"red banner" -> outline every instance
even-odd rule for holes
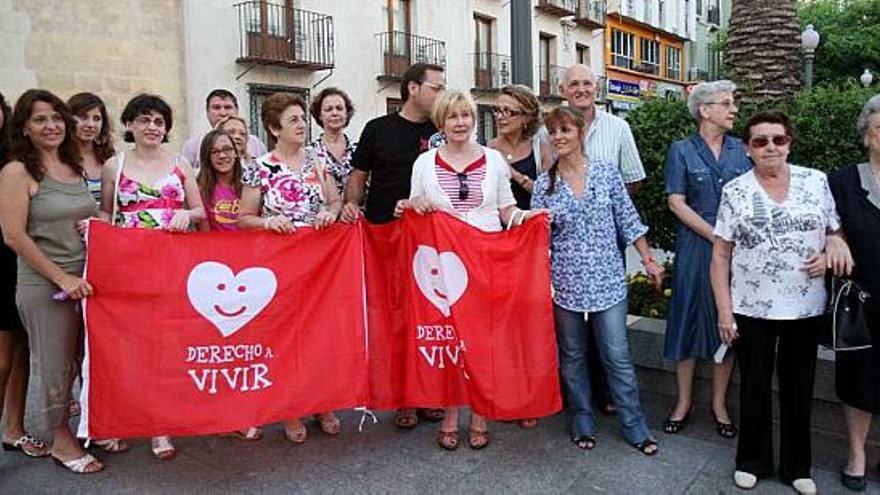
[[[478,413],[494,419],[534,418],[553,414],[561,409],[549,273],[549,230],[546,216],[538,217],[509,232],[484,233],[446,214],[420,216],[407,212],[403,221],[385,225],[365,227],[365,247],[369,328],[370,406],[379,409],[402,407],[438,407],[446,405],[469,405]]]
[[[86,278],[94,285],[95,295],[86,301],[87,355],[83,370],[85,387],[80,435],[98,438],[204,434],[235,430],[318,412],[360,406],[367,402],[364,299],[363,294],[363,253],[358,226],[340,224],[321,232],[306,228],[285,236],[267,232],[170,233],[136,229],[121,229],[94,222],[89,232]]]
[[[94,224],[90,227],[86,277],[96,289],[84,306],[87,327],[83,403],[79,435],[97,438],[209,434],[275,422],[312,413],[366,405],[373,409],[469,405],[477,412],[494,419],[543,417],[561,409],[549,276],[549,233],[545,215],[507,232],[484,233],[444,213],[421,217],[408,213],[403,220],[385,225],[336,225],[320,232],[304,228],[289,236],[265,232],[220,232],[175,234]]]

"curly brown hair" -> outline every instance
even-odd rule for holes
[[[101,130],[98,136],[94,141],[95,154],[98,161],[102,163],[115,155],[115,150],[112,135],[112,125],[107,112],[106,107],[102,99],[93,93],[85,92],[73,95],[68,101],[67,105],[71,113],[77,117],[82,117],[86,113],[97,107],[102,117],[102,125]]]
[[[501,94],[506,95],[512,98],[522,107],[523,115],[527,121],[522,131],[522,138],[528,139],[534,136],[538,131],[542,125],[540,111],[540,105],[537,98],[529,87],[522,85],[506,85],[501,90]]]
[[[320,91],[312,101],[311,103],[310,110],[312,116],[317,124],[322,128],[325,126],[321,120],[321,109],[325,98],[335,95],[340,97],[343,99],[346,110],[346,119],[345,126],[348,126],[355,112],[355,108],[349,96],[341,89],[334,87],[329,87]]]
[[[58,150],[60,161],[69,166],[79,175],[83,174],[80,157],[74,142],[73,131],[75,123],[72,115],[63,101],[51,92],[40,89],[29,89],[18,100],[13,111],[10,128],[11,136],[9,158],[23,163],[29,175],[38,182],[43,179],[45,170],[40,160],[39,154],[31,139],[24,134],[26,124],[32,115],[34,103],[41,102],[49,104],[62,118],[65,124],[65,136]]]
[[[2,114],[2,125],[0,125],[0,169],[6,163],[7,154],[9,147],[9,132],[12,109],[6,101],[2,93],[0,93],[0,114]]]

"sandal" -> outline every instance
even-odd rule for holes
[[[111,438],[113,439],[91,440],[90,445],[93,445],[105,452],[110,453],[121,453],[129,451],[131,447],[123,441],[117,438]]]
[[[530,429],[536,427],[538,424],[538,419],[534,418],[530,418],[528,419],[522,419],[518,421],[519,426],[522,428],[526,429]]]
[[[445,416],[445,410],[441,408],[431,408],[427,409],[419,409],[417,412],[420,416],[431,422],[435,423],[443,420]]]
[[[237,430],[225,433],[219,434],[218,437],[229,438],[233,438],[246,441],[256,441],[262,439],[262,432],[259,428],[255,427],[250,427],[244,430]]]
[[[25,455],[29,457],[37,458],[49,456],[50,453],[45,444],[37,439],[29,433],[26,433],[12,443],[2,442],[2,447],[4,451],[20,451]]]
[[[712,410],[712,416],[716,426],[716,432],[722,437],[729,439],[736,437],[738,433],[736,426],[731,423],[725,423],[720,421]]]
[[[443,449],[451,451],[456,450],[459,444],[459,431],[446,431],[438,430],[436,438],[436,443]]]
[[[652,456],[656,455],[659,450],[659,446],[656,440],[652,438],[648,438],[640,443],[632,445],[643,454],[647,456]]]
[[[484,448],[488,446],[489,442],[489,432],[486,430],[479,430],[471,429],[469,432],[469,436],[468,443],[469,447],[474,450],[479,450]]]
[[[76,474],[91,474],[99,472],[103,470],[104,466],[100,461],[90,454],[86,453],[82,457],[68,461],[63,461],[53,455],[52,458],[58,465],[63,467]]]
[[[298,445],[303,444],[307,441],[308,436],[306,426],[301,424],[300,426],[294,429],[290,429],[286,424],[284,427],[284,433],[287,439],[293,443]]]
[[[417,425],[418,421],[418,417],[415,409],[409,408],[405,409],[399,409],[396,414],[395,421],[395,425],[399,428],[408,429],[412,429]]]
[[[153,454],[158,460],[163,461],[174,459],[176,456],[177,451],[171,442],[171,438],[167,436],[151,437],[151,449]]]
[[[663,428],[664,432],[668,434],[676,434],[683,430],[684,428],[690,420],[691,410],[688,411],[681,419],[677,420],[673,420],[671,416],[664,421]]]
[[[314,416],[319,425],[319,429],[325,434],[333,436],[338,435],[341,431],[341,421],[331,412],[326,413],[321,413]]]
[[[572,442],[579,448],[585,450],[591,450],[595,448],[596,444],[596,440],[594,436],[590,435],[581,435],[576,437],[572,438]]]

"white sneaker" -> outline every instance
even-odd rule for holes
[[[817,488],[814,481],[810,478],[800,478],[792,481],[792,486],[799,494],[806,495],[815,495],[817,492]]]
[[[736,486],[741,489],[749,490],[754,488],[758,482],[758,478],[753,474],[743,471],[738,470],[734,472],[734,481]]]

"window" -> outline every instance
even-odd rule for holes
[[[539,95],[543,97],[550,96],[552,91],[551,72],[551,47],[555,38],[551,36],[541,33],[539,36]]]
[[[659,75],[660,61],[660,46],[658,42],[645,38],[641,38],[640,43],[640,49],[641,61],[640,70],[647,73]]]
[[[612,57],[611,64],[614,66],[628,69],[632,69],[634,65],[635,39],[635,35],[616,29],[612,29]]]
[[[495,107],[487,105],[477,105],[477,140],[483,145],[496,136],[496,131],[495,120],[493,111]]]
[[[493,19],[478,15],[474,15],[475,27],[475,61],[475,79],[476,87],[489,87],[491,84],[491,76],[493,72],[492,62],[493,62],[491,54],[493,50],[492,29]]]
[[[261,33],[265,35],[277,37],[286,37],[288,32],[288,24],[292,16],[293,0],[264,0],[257,2],[251,2],[246,6],[247,30],[250,33]]]
[[[666,72],[665,77],[670,79],[681,80],[681,51],[679,48],[671,47],[666,47]]]
[[[590,53],[589,47],[578,43],[576,46],[576,62],[590,67],[591,62]]]
[[[261,117],[261,110],[263,104],[268,97],[276,93],[290,93],[298,95],[306,101],[306,108],[309,104],[309,90],[305,88],[285,86],[280,86],[256,84],[250,84],[248,87],[250,116],[249,121],[249,129],[250,133],[257,136],[267,145],[270,150],[274,147],[274,138],[270,139],[268,133],[263,127]],[[311,128],[310,123],[307,123],[307,133]]]
[[[403,100],[396,98],[386,98],[386,114],[390,115],[391,114],[398,113],[401,109],[403,105]]]
[[[411,32],[411,0],[386,0],[386,4],[384,8],[387,19],[390,46],[388,52],[398,55],[409,55],[409,35]]]

